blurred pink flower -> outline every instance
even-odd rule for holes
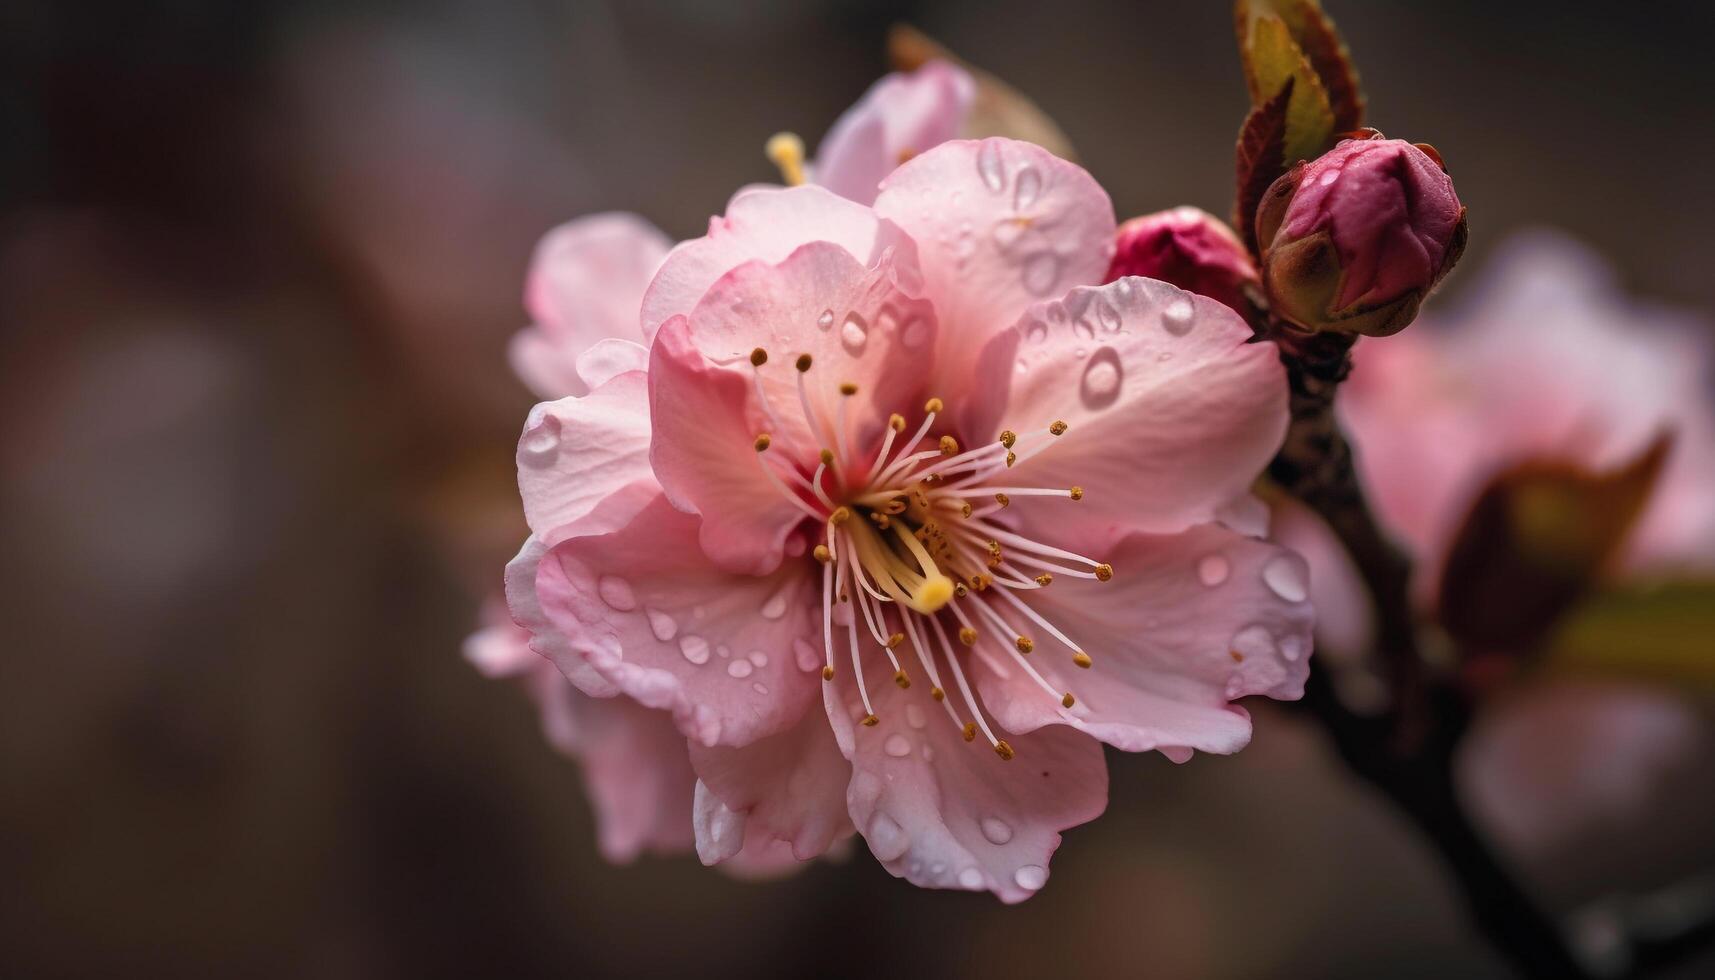
[[[1712,358],[1706,326],[1686,315],[1630,299],[1601,260],[1564,236],[1536,231],[1505,242],[1460,303],[1395,337],[1359,342],[1354,373],[1342,389],[1338,410],[1353,442],[1359,471],[1378,515],[1417,560],[1415,594],[1424,609],[1432,608],[1445,555],[1477,495],[1496,473],[1527,461],[1562,461],[1601,471],[1638,457],[1663,430],[1674,434],[1670,458],[1624,553],[1623,574],[1637,576],[1715,568],[1715,412],[1710,389]],[[1633,817],[1660,792],[1657,780],[1696,743],[1695,711],[1671,694],[1613,685],[1555,685],[1540,695],[1504,702],[1480,723],[1463,755],[1464,781],[1474,806],[1502,841],[1519,853],[1537,854],[1575,840],[1593,841],[1623,813]],[[1361,582],[1327,527],[1297,504],[1277,508],[1276,536],[1310,558],[1321,650],[1337,662],[1348,662],[1369,644],[1371,608]]]
[[[994,139],[944,144],[911,160],[884,181],[873,210],[813,186],[741,192],[704,238],[679,245],[659,268],[641,303],[650,363],[579,372],[590,393],[536,406],[518,445],[520,487],[532,536],[507,572],[513,618],[581,691],[597,699],[624,696],[668,713],[689,742],[698,853],[710,864],[737,854],[758,830],[809,860],[857,828],[888,869],[921,885],[991,891],[1015,902],[1041,888],[1061,830],[1093,818],[1105,807],[1106,777],[1099,742],[1187,759],[1193,750],[1234,752],[1250,738],[1249,717],[1229,701],[1250,694],[1298,697],[1310,648],[1305,566],[1297,556],[1222,525],[1282,439],[1287,397],[1279,359],[1228,308],[1160,282],[1127,278],[1101,288],[1115,233],[1109,199],[1085,172],[1029,144]],[[979,732],[993,755],[970,749]]]
[[[913,71],[892,73],[877,81],[862,98],[836,121],[819,145],[815,162],[808,171],[809,181],[866,206],[875,202],[880,182],[899,165],[941,143],[962,136],[976,92],[975,80],[963,69],[944,61],[930,61]]]

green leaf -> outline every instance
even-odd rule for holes
[[[1566,619],[1550,641],[1542,665],[1547,670],[1605,674],[1668,682],[1675,686],[1709,692],[1715,691],[1715,579],[1673,582],[1599,593],[1577,607]]]
[[[1322,9],[1318,0],[1236,0],[1235,19],[1242,50],[1248,48],[1247,42],[1256,22],[1272,18],[1283,25],[1317,77],[1326,93],[1333,119],[1333,132],[1337,134],[1359,129],[1363,124],[1365,103],[1357,73],[1348,49],[1332,21]],[[1259,80],[1249,64],[1247,54],[1247,79],[1251,85],[1253,106],[1272,91]]]
[[[1299,159],[1314,159],[1331,147],[1336,132],[1334,115],[1326,89],[1282,19],[1276,16],[1261,16],[1253,19],[1241,47],[1252,95],[1253,107],[1274,99],[1289,83],[1292,88],[1286,111],[1281,165],[1283,169]]]

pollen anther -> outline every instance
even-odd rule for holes
[[[942,455],[950,457],[956,455],[959,451],[959,445],[956,439],[950,435],[943,435],[939,441],[939,449]]]
[[[795,366],[799,372],[807,372],[811,368],[813,361],[811,355],[807,353],[803,353],[797,358]]]
[[[1055,420],[1049,427],[1050,433],[1056,436],[1062,435],[1068,429],[1068,423],[1062,420]]]
[[[994,750],[999,757],[1004,761],[1010,761],[1015,757],[1015,753],[1013,749],[1006,740],[1002,739],[996,742],[994,746]]]
[[[858,386],[852,382],[842,382],[839,386],[840,393],[845,396],[851,396],[856,394],[858,390]]]
[[[1016,433],[1011,430],[1003,430],[999,437],[999,442],[1006,448],[1010,450],[1015,446],[1017,438]]]
[[[1034,641],[1028,637],[1020,635],[1015,640],[1015,645],[1019,652],[1023,654],[1028,654],[1034,651]]]
[[[932,397],[925,402],[924,411],[927,413],[938,413],[944,410],[944,401],[938,397]]]
[[[1073,501],[1079,501],[1083,499],[1084,495],[1083,487],[1074,485],[1069,489],[1068,494]]]
[[[767,451],[771,444],[771,436],[766,433],[762,433],[756,436],[754,443],[755,452],[761,453]]]
[[[968,647],[974,646],[978,638],[978,633],[974,628],[968,627],[963,627],[959,630],[958,637],[961,643]]]
[[[750,363],[754,366],[759,367],[766,363],[768,355],[764,348],[758,347],[751,352],[749,357]]]
[[[1074,664],[1080,668],[1087,669],[1091,667],[1093,662],[1091,657],[1086,653],[1082,651],[1075,651],[1073,657]]]
[[[1111,580],[1114,573],[1111,564],[1105,563],[1095,566],[1094,573],[1099,581],[1105,582]]]

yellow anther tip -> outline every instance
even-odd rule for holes
[[[998,505],[1004,508],[1010,504],[1010,497],[1004,493],[997,493],[993,496]]]
[[[938,413],[944,410],[944,402],[939,397],[932,397],[925,402],[924,409],[925,413]]]
[[[1079,501],[1083,499],[1084,495],[1084,489],[1080,486],[1072,486],[1068,491],[1070,498],[1074,501]]]
[[[976,630],[970,627],[962,627],[959,631],[958,637],[961,643],[968,647],[973,646],[977,640],[978,635]]]
[[[1052,583],[1053,577],[1051,573],[1044,573],[1035,577],[1035,581],[1039,586],[1046,587]]]
[[[1010,468],[1017,462],[1017,454],[1012,451],[1008,451],[1006,458],[1006,466]]]
[[[879,718],[873,714],[869,714],[860,722],[866,727],[874,727],[879,724]]]
[[[842,525],[848,521],[851,516],[851,512],[849,508],[844,506],[840,506],[833,511],[828,518],[830,523],[837,526]]]
[[[889,415],[888,424],[891,429],[896,432],[902,432],[906,426],[906,422],[903,416],[896,413]]]
[[[804,353],[799,356],[795,363],[796,369],[800,372],[807,372],[813,364],[813,360],[810,354]]]
[[[886,646],[890,649],[896,649],[905,639],[905,634],[897,632],[889,636]]]
[[[1017,437],[1016,433],[1011,430],[1005,430],[1000,434],[999,441],[1006,449],[1012,449],[1016,442]]]
[[[1029,637],[1019,636],[1015,640],[1015,645],[1021,654],[1028,654],[1034,651],[1034,642]]]
[[[831,560],[831,551],[825,544],[817,544],[813,550],[813,556],[818,562],[827,563]]]
[[[819,452],[819,458],[822,464],[828,466],[833,466],[835,459],[835,455],[832,450],[824,448]]]
[[[924,615],[931,615],[941,609],[955,596],[955,583],[945,575],[934,574],[927,577],[923,585],[918,589],[913,597],[914,601],[911,605],[915,610]]]
[[[930,692],[932,699],[938,702],[945,700],[945,692],[937,686],[932,687]]]
[[[1068,429],[1068,424],[1062,420],[1057,420],[1049,426],[1050,433],[1056,436],[1063,434]]]
[[[1010,761],[1015,757],[1015,753],[1013,749],[1007,741],[1003,739],[997,741],[994,746],[994,750],[999,757],[1005,761]]]
[[[939,449],[943,456],[952,456],[958,453],[959,449],[959,445],[956,439],[950,435],[943,435],[939,441]]]
[[[901,689],[907,689],[911,686],[911,682],[907,674],[902,670],[895,674],[894,680],[897,686]]]
[[[755,451],[759,453],[767,451],[770,447],[771,443],[771,437],[766,433],[758,435],[754,442]]]
[[[973,722],[967,722],[964,726],[962,734],[965,741],[969,742],[974,741],[977,733],[977,725]]]
[[[760,347],[753,349],[749,357],[750,363],[754,366],[759,367],[766,363],[768,356],[765,349]]]
[[[824,666],[822,669],[821,674],[824,681],[832,681],[835,675],[835,669],[831,666]]]
[[[1078,668],[1088,669],[1092,666],[1093,660],[1088,654],[1081,651],[1076,651],[1073,656],[1073,661]]]
[[[858,386],[852,382],[844,382],[839,385],[839,391],[842,395],[847,396],[855,395],[858,391]]]
[[[773,135],[764,146],[765,156],[780,169],[783,181],[790,186],[796,186],[804,183],[806,176],[804,172],[805,147],[801,138],[790,132],[783,132]]]
[[[1073,707],[1075,703],[1075,698],[1070,692],[1066,692],[1061,700],[1063,707],[1069,709]]]
[[[1094,571],[1098,580],[1105,582],[1111,580],[1114,574],[1112,566],[1104,562],[1103,564],[1097,565]]]

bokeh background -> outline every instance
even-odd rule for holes
[[[528,254],[542,231],[580,212],[634,209],[676,236],[694,235],[740,183],[773,178],[761,143],[780,128],[814,138],[883,71],[886,27],[909,20],[1031,95],[1061,124],[1124,217],[1184,202],[1226,212],[1233,137],[1246,104],[1226,4],[1210,0],[502,2],[9,0],[0,11],[0,584],[7,636],[0,686],[0,971],[10,976],[502,977],[710,974],[1234,977],[1501,977],[1502,967],[1465,926],[1447,876],[1389,805],[1342,772],[1314,726],[1284,710],[1257,708],[1259,736],[1243,754],[1175,767],[1158,758],[1113,757],[1113,801],[1104,819],[1069,833],[1043,895],[1011,910],[984,896],[917,892],[861,856],[773,884],[740,884],[682,857],[613,868],[600,861],[575,767],[546,746],[522,691],[478,678],[458,648],[524,527],[510,492],[512,445],[530,400],[504,365]],[[1715,17],[1698,2],[1588,5],[1552,0],[1328,3],[1356,52],[1377,126],[1440,148],[1472,213],[1472,267],[1509,228],[1552,223],[1598,247],[1635,292],[1692,308],[1715,308],[1707,48]],[[1513,854],[1542,901],[1564,914],[1715,866],[1715,831],[1684,803],[1715,778],[1708,754],[1669,774],[1653,814],[1574,852]],[[1712,976],[1709,956],[1674,975]]]

